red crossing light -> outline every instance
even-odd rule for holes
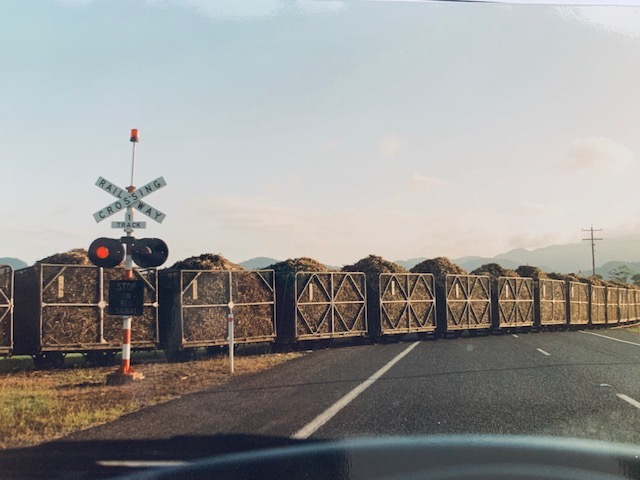
[[[120,240],[102,237],[93,241],[89,248],[88,253],[89,259],[94,265],[105,268],[112,268],[118,266],[124,259],[125,252],[124,247]]]

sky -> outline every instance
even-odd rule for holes
[[[640,137],[640,9],[633,6],[506,5],[388,1],[184,0],[0,0],[0,165],[3,171],[0,198],[0,257],[17,257],[30,263],[47,255],[89,245],[97,236],[120,237],[122,231],[111,228],[111,220],[124,220],[124,212],[97,224],[92,215],[114,199],[95,185],[99,176],[123,188],[130,184],[132,150],[129,129],[139,128],[134,183],[138,187],[162,176],[168,185],[147,197],[149,204],[167,215],[162,225],[136,212],[148,225],[135,236],[163,238],[170,247],[169,263],[200,253],[218,253],[236,262],[263,255],[279,259],[308,256],[333,265],[350,264],[371,253],[393,260],[437,256],[495,255],[510,250],[581,241],[583,228],[601,227],[605,237],[640,233],[638,192]]]

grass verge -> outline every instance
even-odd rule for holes
[[[106,387],[106,375],[114,371],[115,367],[86,368],[75,365],[59,370],[51,371],[26,370],[22,367],[16,371],[0,373],[0,449],[32,445],[63,436],[72,432],[111,421],[124,414],[221,383],[229,379],[228,358],[220,356],[186,363],[170,364],[159,360],[151,361],[135,366],[136,370],[144,374],[145,379],[125,386]],[[258,372],[301,355],[296,353],[247,356],[235,356],[235,376]],[[18,365],[22,360],[15,359]]]

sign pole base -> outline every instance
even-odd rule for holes
[[[132,372],[124,373],[117,371],[107,375],[107,385],[112,386],[123,385],[131,383],[135,381],[144,379],[145,378],[143,374],[138,372]]]

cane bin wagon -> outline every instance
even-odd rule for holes
[[[619,288],[619,323],[624,324],[629,323],[630,319],[629,291],[627,288]]]
[[[607,296],[607,325],[617,325],[620,320],[620,312],[619,299],[620,295],[619,293],[620,289],[617,287],[612,287],[606,286]]]
[[[606,324],[607,306],[607,295],[605,286],[591,285],[590,288],[591,292],[590,296],[591,300],[590,304],[591,320],[591,325],[602,325]]]
[[[537,286],[537,292],[535,296],[536,303],[535,310],[537,318],[537,322],[540,327],[562,326],[567,324],[566,297],[566,288],[564,280],[546,279],[541,278],[536,282]]]
[[[512,329],[528,327],[527,328],[533,327],[534,323],[534,282],[532,278],[510,277],[500,277],[493,280],[494,294],[492,298],[493,327],[499,329],[503,328]]]
[[[446,275],[444,290],[440,292],[440,297],[444,300],[440,304],[445,304],[444,313],[441,308],[440,322],[444,331],[459,334],[466,329],[473,335],[479,330],[491,330],[491,294],[490,277],[486,276],[466,275]]]
[[[436,333],[436,301],[434,276],[430,274],[398,273],[384,273],[379,275],[379,286],[378,295],[372,298],[368,294],[368,322],[370,334],[376,325],[380,335],[389,335],[413,333]]]
[[[110,362],[122,346],[122,317],[107,315],[109,281],[124,278],[124,269],[106,269],[88,265],[38,264],[15,272],[15,304],[14,327],[15,338],[14,353],[33,356],[37,367],[63,365],[65,354],[74,352],[81,353],[100,362]],[[157,271],[153,269],[134,270],[135,278],[144,281],[144,305],[143,316],[134,317],[131,330],[131,345],[133,350],[145,350],[158,348],[158,325]]]
[[[314,340],[365,336],[367,332],[367,309],[366,278],[364,273],[344,272],[297,272],[295,276],[294,287],[289,293],[294,293],[293,299],[290,294],[283,298],[284,303],[294,306],[293,331],[285,334],[289,338],[293,335],[296,340]]]
[[[7,265],[0,265],[0,355],[11,355],[13,347],[13,293],[14,273],[12,267]]]
[[[578,326],[587,325],[589,322],[590,308],[589,310],[589,285],[585,283],[568,281],[567,284],[567,295],[568,299],[567,308],[567,317],[569,325],[574,326]]]
[[[235,344],[274,342],[276,335],[274,270],[249,271],[239,270],[162,270],[160,277],[161,290],[160,297],[160,316],[162,345],[169,359],[174,360],[190,357],[197,348],[222,346],[228,344],[228,315],[233,312]]]

